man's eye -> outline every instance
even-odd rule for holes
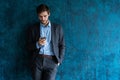
[[[39,16],[40,19],[42,16]]]

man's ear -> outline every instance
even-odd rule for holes
[[[50,12],[48,15],[50,16]]]

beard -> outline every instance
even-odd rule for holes
[[[48,24],[49,21],[48,20],[44,20],[44,22],[42,19],[41,23],[45,25]]]

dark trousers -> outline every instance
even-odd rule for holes
[[[34,58],[32,70],[32,74],[33,80],[55,80],[56,73],[57,71],[57,67],[58,67],[57,63],[54,58],[52,59],[46,57],[42,57],[38,55]]]

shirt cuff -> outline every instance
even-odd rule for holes
[[[38,44],[38,42],[36,42],[36,48],[38,49],[42,46]]]

